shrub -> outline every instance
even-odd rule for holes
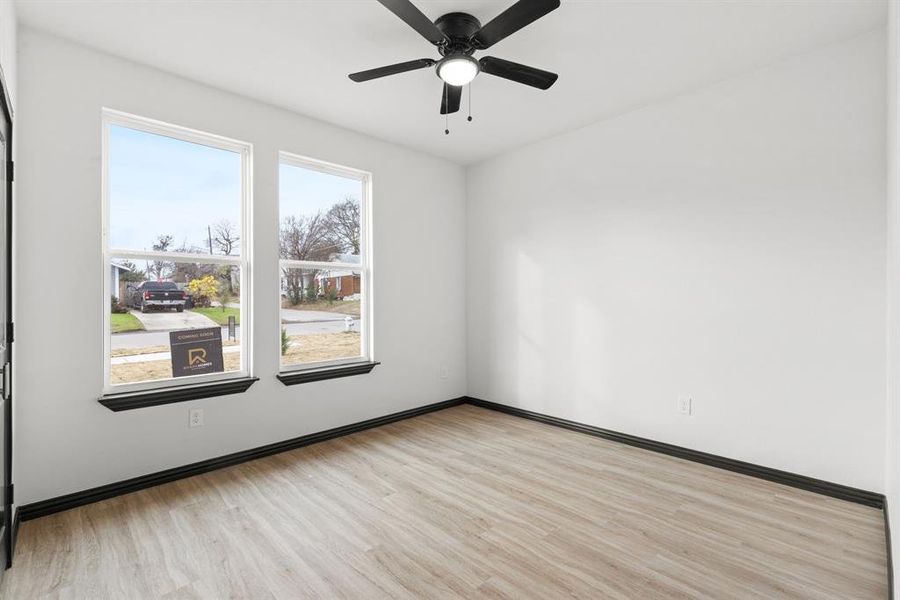
[[[287,292],[287,298],[290,306],[295,306],[302,301],[302,292],[299,287],[294,285],[289,285]]]
[[[337,300],[338,296],[336,288],[333,286],[329,286],[326,290],[325,297],[330,307]]]
[[[128,308],[115,297],[116,296],[111,296],[111,313],[117,314],[121,314],[128,313]]]
[[[218,295],[220,287],[219,282],[211,274],[206,276],[196,279],[190,281],[187,286],[188,291],[192,294],[194,306],[201,307],[211,307],[211,298]]]
[[[228,303],[231,302],[233,296],[230,289],[226,286],[222,285],[216,294],[216,299],[220,306],[224,313]]]
[[[317,285],[315,281],[313,281],[307,286],[305,291],[306,295],[306,300],[309,302],[315,302],[317,298],[318,294]]]
[[[290,339],[285,328],[281,328],[281,354],[283,357],[287,353],[290,346]]]

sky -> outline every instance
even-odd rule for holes
[[[207,227],[226,219],[238,227],[240,220],[240,154],[114,125],[109,132],[109,242],[112,249],[149,250],[160,234],[173,235],[175,248],[182,245],[206,247]],[[361,181],[282,164],[279,170],[280,216],[312,214],[319,210],[325,211],[348,196],[359,199],[361,195]],[[254,202],[269,201],[264,198],[254,198]]]
[[[358,200],[361,196],[362,184],[359,180],[337,176],[291,165],[281,164],[279,169],[280,213],[282,217],[290,215],[311,215],[320,210],[325,213],[333,204],[343,201],[347,196]]]

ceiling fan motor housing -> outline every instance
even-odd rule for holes
[[[442,56],[461,54],[471,55],[477,48],[470,40],[481,28],[481,23],[477,18],[469,14],[460,12],[453,12],[441,16],[434,22],[435,26],[449,38],[449,42],[437,48]]]

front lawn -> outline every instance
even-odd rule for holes
[[[172,378],[172,368],[171,361],[167,359],[140,362],[110,365],[110,377],[111,383],[116,384],[151,381]],[[225,372],[240,370],[240,352],[233,352],[223,354]]]
[[[111,329],[111,333],[119,333],[131,331],[137,331],[144,330],[144,326],[142,324],[136,317],[129,313],[111,313],[110,317]]]
[[[294,335],[290,336],[290,343],[287,353],[282,356],[282,365],[296,365],[305,363],[356,357],[361,355],[360,336],[359,332],[337,332]]]
[[[292,306],[287,300],[282,302],[283,308],[305,311],[319,311],[344,314],[359,318],[360,314],[360,300],[336,300],[331,303],[324,299],[320,299],[312,302],[305,301]]]
[[[228,326],[228,317],[232,315],[235,319],[236,325],[240,325],[240,309],[232,307],[225,307],[224,310],[220,307],[197,307],[190,309],[190,311],[206,316],[221,326]]]

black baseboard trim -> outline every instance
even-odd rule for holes
[[[271,444],[150,474],[24,505],[18,507],[16,518],[26,521],[166,483],[283,452],[359,432],[466,403],[465,396],[454,399],[423,406],[404,411]]]
[[[883,511],[885,535],[886,557],[886,562],[888,577],[888,599],[893,600],[894,596],[894,577],[893,570],[892,547],[890,521],[887,498],[885,499]]]
[[[885,495],[758,465],[703,452],[601,428],[526,410],[498,403],[467,397],[466,402],[472,405],[544,423],[640,448],[758,478],[848,501],[880,509],[885,508]]]
[[[17,509],[13,518],[10,534],[11,538],[9,556],[8,554],[6,569],[12,566],[20,522],[20,511]]]

